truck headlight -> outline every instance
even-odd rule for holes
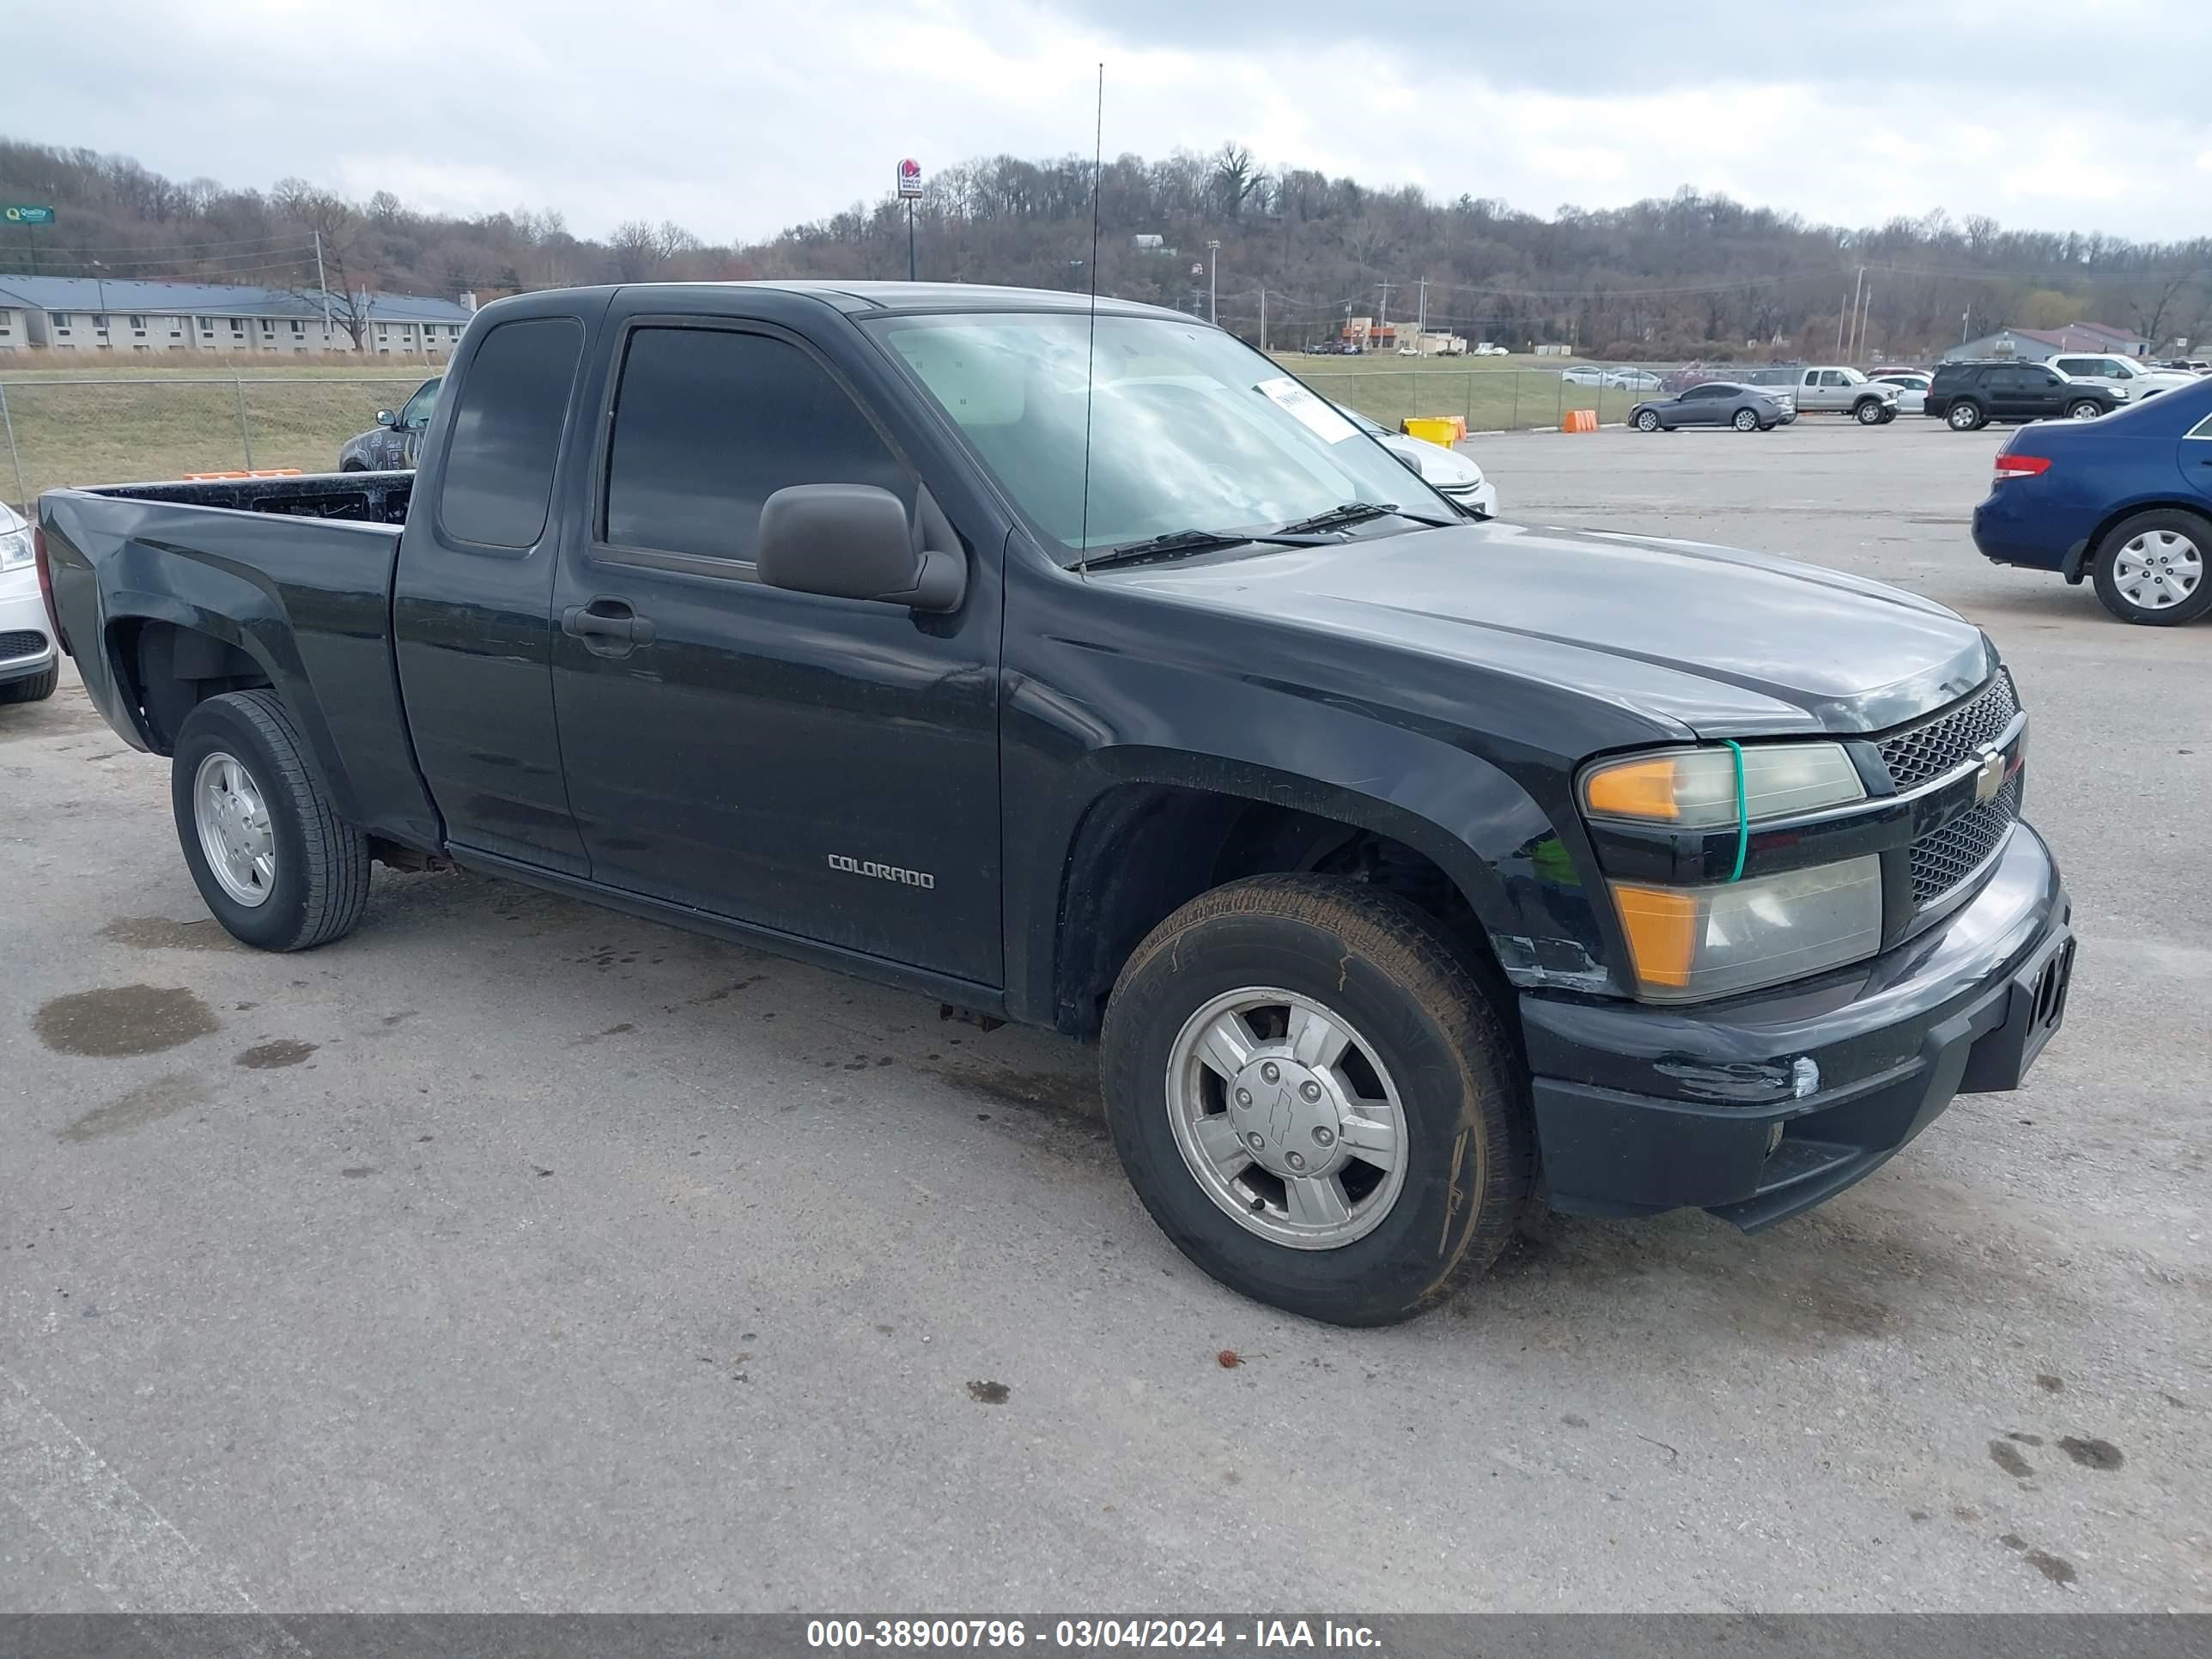
[[[28,526],[12,531],[0,531],[0,570],[10,570],[29,565],[34,561],[33,533]]]
[[[1735,753],[1723,746],[1650,752],[1597,764],[1585,770],[1581,781],[1582,805],[1588,815],[1694,830],[1731,826],[1738,820]],[[1865,799],[1865,787],[1845,750],[1836,743],[1747,744],[1741,748],[1745,814],[1751,821],[1783,817]]]
[[[1661,887],[1616,882],[1610,884],[1629,948],[1639,997],[1651,1001],[1683,1001],[1724,995],[1806,976],[1872,956],[1879,949],[1882,916],[1880,858],[1869,855],[1828,865],[1734,883],[1696,887]]]

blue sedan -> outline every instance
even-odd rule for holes
[[[1972,538],[1983,555],[1999,563],[2060,572],[2070,584],[2091,577],[2099,599],[2114,616],[2131,623],[2166,626],[2189,622],[2212,607],[2212,377],[2093,421],[2042,421],[2018,428],[1997,454],[1990,493],[1972,514]]]

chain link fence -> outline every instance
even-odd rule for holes
[[[1601,423],[1622,422],[1638,401],[1668,395],[1674,366],[1569,364],[1555,369],[1413,368],[1406,369],[1335,370],[1297,361],[1286,364],[1319,393],[1394,430],[1407,417],[1462,417],[1470,432],[1559,427],[1570,410],[1594,410]]]
[[[27,510],[40,491],[62,486],[173,479],[191,472],[280,467],[321,473],[336,470],[341,444],[373,426],[379,408],[397,409],[422,381],[420,374],[404,377],[137,376],[0,378],[0,495]]]
[[[27,510],[40,491],[56,487],[176,478],[186,473],[258,468],[332,471],[342,443],[372,426],[378,408],[398,408],[420,382],[420,376],[182,376],[48,377],[0,378],[0,494]],[[1573,364],[1558,369],[1452,368],[1332,369],[1325,358],[1285,362],[1318,392],[1395,430],[1408,416],[1462,416],[1471,432],[1557,427],[1571,410],[1594,409],[1601,422],[1622,422],[1637,400],[1662,393],[1674,377],[1667,366]]]

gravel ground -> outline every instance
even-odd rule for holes
[[[2058,580],[1986,567],[1965,535],[1997,440],[1909,420],[1875,431],[1811,418],[1778,434],[1486,437],[1473,446],[1516,517],[1758,545],[1904,584],[1960,608],[1996,635],[2035,715],[2028,810],[2064,863],[2083,939],[2069,1024],[2020,1092],[1962,1099],[1902,1157],[1832,1204],[1753,1240],[1695,1212],[1633,1224],[1563,1221],[1438,1315],[1379,1334],[1324,1329],[1242,1302],[1196,1274],[1148,1224],[1101,1135],[1091,1054],[1035,1034],[940,1022],[935,1005],[478,878],[380,876],[364,928],[326,951],[282,958],[235,948],[205,915],[173,845],[163,766],[114,740],[76,688],[0,724],[0,1610],[1191,1608],[1870,1610],[2212,1609],[2205,1185],[2212,892],[2200,872],[2212,738],[2207,629],[2127,629]]]

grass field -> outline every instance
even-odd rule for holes
[[[186,363],[45,362],[33,368],[0,368],[0,387],[14,441],[12,455],[0,433],[0,497],[21,503],[44,489],[70,484],[137,481],[246,466],[331,470],[342,441],[371,426],[377,408],[397,407],[431,369],[398,359],[313,363],[197,357]],[[1413,362],[1391,356],[1326,357],[1279,353],[1277,361],[1323,395],[1394,428],[1407,416],[1462,416],[1475,432],[1555,425],[1569,410],[1591,407],[1603,422],[1620,422],[1641,392],[1565,385],[1559,374],[1570,360],[1521,358]]]
[[[203,362],[151,369],[137,363],[30,370],[0,369],[0,388],[14,444],[0,431],[0,496],[18,502],[46,489],[70,484],[138,481],[247,466],[272,467],[329,471],[343,441],[371,427],[379,407],[398,407],[426,374],[419,364],[276,365],[243,362],[233,372]]]
[[[1520,357],[1414,361],[1388,356],[1340,357],[1277,353],[1276,360],[1323,395],[1393,428],[1406,416],[1462,416],[1472,432],[1556,426],[1571,409],[1595,409],[1602,422],[1621,422],[1644,392],[1565,385],[1559,372],[1580,360]]]

